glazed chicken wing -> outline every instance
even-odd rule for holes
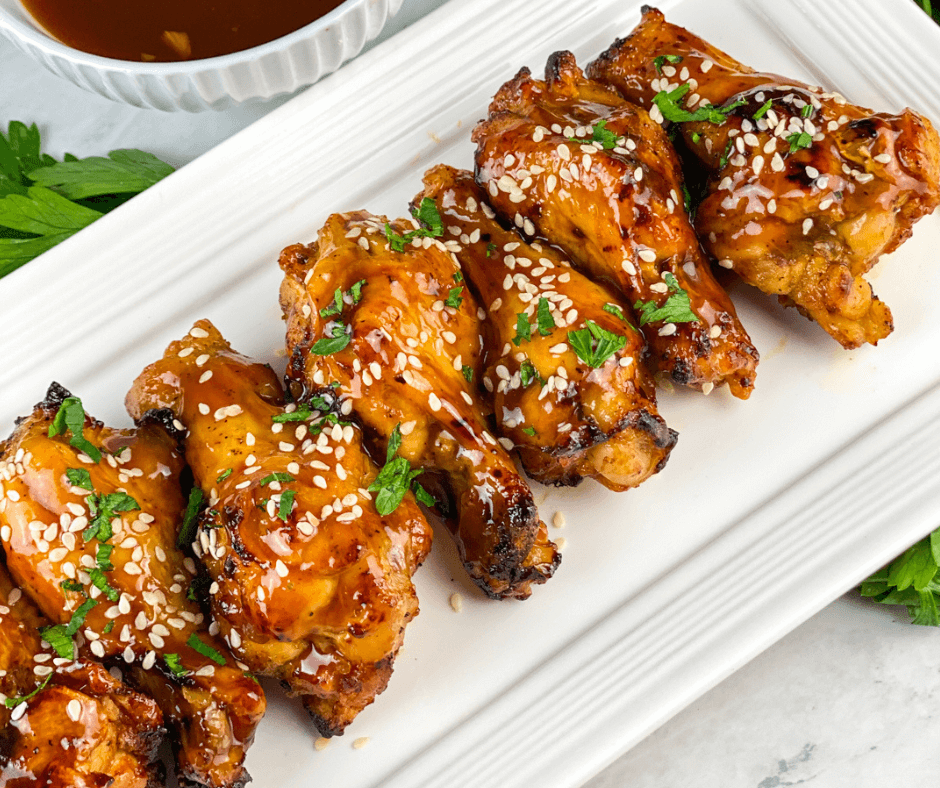
[[[50,624],[14,585],[5,568],[0,565],[0,722],[4,728],[0,740],[0,785],[12,788],[156,788],[163,783],[155,754],[164,734],[161,713],[153,700],[130,689],[98,663],[60,658],[52,649],[43,645],[40,631]]]
[[[285,276],[280,299],[288,323],[287,342],[292,354],[288,374],[314,389],[335,381],[344,414],[352,412],[386,449],[393,435],[402,437],[397,453],[416,469],[439,473],[455,506],[448,522],[467,572],[490,597],[527,598],[532,584],[546,581],[560,560],[538,516],[532,493],[507,453],[488,430],[470,378],[480,374],[481,326],[474,298],[458,277],[459,265],[436,237],[410,238],[415,228],[401,221],[390,224],[365,212],[331,216],[313,246],[291,246],[280,255]]]
[[[475,128],[477,179],[487,190],[493,207],[529,237],[540,236],[561,247],[579,267],[594,278],[614,284],[640,313],[640,324],[649,345],[653,366],[678,383],[707,392],[726,381],[734,395],[746,399],[753,389],[757,356],[728,296],[713,279],[684,208],[680,164],[663,130],[645,111],[622,100],[613,90],[585,79],[570,53],[558,52],[549,59],[544,82],[533,79],[526,68],[500,89],[490,106],[490,117]]]
[[[909,109],[898,115],[878,113],[847,103],[842,96],[774,74],[755,72],[684,29],[666,22],[661,12],[647,8],[641,23],[628,38],[617,41],[588,68],[590,76],[615,87],[623,96],[648,108],[659,121],[677,120],[682,139],[708,173],[706,195],[697,212],[696,227],[708,250],[725,268],[732,268],[747,282],[797,308],[848,349],[879,341],[893,331],[892,314],[863,277],[882,254],[895,250],[910,234],[913,223],[940,204],[940,143],[931,122]]]
[[[62,657],[70,657],[76,646],[80,655],[119,661],[132,680],[158,702],[174,738],[181,782],[218,788],[243,785],[249,778],[242,761],[266,706],[261,686],[234,664],[220,639],[209,634],[198,606],[186,596],[196,568],[176,546],[178,528],[185,505],[178,480],[184,463],[175,443],[159,425],[143,423],[137,430],[113,430],[85,415],[81,402],[54,383],[45,400],[18,424],[6,447],[4,483],[8,500],[0,516],[0,532],[11,576],[57,626],[53,633],[45,635]]]
[[[185,338],[170,345],[162,359],[142,372],[127,397],[128,410],[137,421],[168,412],[186,429],[186,458],[209,507],[200,520],[195,547],[214,582],[210,590],[213,615],[230,647],[253,671],[278,678],[303,698],[322,736],[338,735],[386,686],[406,625],[419,612],[412,577],[430,548],[430,529],[410,493],[390,517],[380,518],[368,489],[377,472],[362,448],[359,430],[329,414],[285,404],[281,385],[271,369],[235,353],[211,323],[200,320]]]
[[[425,175],[425,190],[414,203],[426,197],[435,201],[449,238],[458,242],[454,250],[469,284],[489,315],[484,334],[483,386],[490,394],[499,431],[513,442],[529,475],[543,483],[573,485],[590,476],[615,491],[637,486],[664,466],[677,437],[657,414],[654,386],[645,365],[645,343],[640,333],[625,320],[627,312],[612,293],[582,276],[556,247],[526,242],[515,232],[500,225],[471,173],[439,164]],[[592,328],[605,338],[599,341],[591,334]]]

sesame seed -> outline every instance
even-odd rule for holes
[[[733,269],[733,261],[729,259],[721,259],[718,264],[722,267],[728,269]]]
[[[212,378],[213,374],[212,370],[208,370],[202,374],[198,380],[200,384],[206,382]]]
[[[67,713],[70,719],[74,722],[78,722],[81,716],[82,709],[82,705],[77,699],[71,699],[67,705]]]
[[[810,218],[808,218],[803,221],[802,228],[802,232],[805,237],[813,227],[813,220]]]
[[[883,153],[873,157],[876,162],[884,164],[889,164],[892,160],[892,156],[887,153]]]
[[[330,739],[325,737],[318,737],[314,743],[314,749],[317,751],[321,751],[325,749],[330,743]]]
[[[210,407],[204,403],[200,403],[198,406],[199,413],[203,415],[207,415],[210,411]]]
[[[768,213],[774,214],[776,212],[777,206],[776,200],[772,197],[767,204],[767,209]]]
[[[449,600],[452,610],[457,613],[460,613],[462,609],[462,596],[458,593],[452,593]]]
[[[553,517],[552,522],[553,526],[557,528],[563,528],[566,524],[566,520],[565,516],[562,511],[556,511]]]
[[[705,382],[702,387],[702,393],[707,396],[712,392],[714,388],[714,384],[711,382]]]
[[[360,737],[355,740],[352,744],[353,749],[359,750],[365,747],[369,743],[370,739],[369,737]]]
[[[178,354],[180,358],[185,358],[192,354],[195,350],[191,347],[187,347],[182,350]]]
[[[677,331],[677,326],[673,323],[668,323],[658,330],[658,335],[663,337],[668,336],[674,335]]]
[[[637,255],[642,261],[650,263],[655,262],[657,255],[655,251],[651,249],[643,249],[638,251]]]
[[[710,338],[715,339],[721,335],[722,331],[721,327],[718,325],[713,325],[710,329],[709,334]]]
[[[560,537],[555,540],[556,546],[558,550],[563,550],[566,545],[566,540],[564,537]]]
[[[440,410],[442,402],[434,392],[430,392],[428,399],[428,404],[432,411],[436,411]]]

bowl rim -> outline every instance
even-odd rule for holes
[[[4,30],[50,56],[62,57],[72,62],[101,70],[138,73],[143,75],[166,76],[197,73],[208,70],[219,70],[262,58],[266,55],[282,51],[337,22],[355,6],[364,5],[372,0],[344,0],[338,6],[310,23],[283,36],[253,47],[228,54],[194,60],[159,62],[131,61],[106,57],[85,52],[67,45],[43,30],[37,21],[32,24],[24,23],[11,15],[7,9],[0,5],[0,30]],[[28,16],[33,17],[20,0],[14,0]]]

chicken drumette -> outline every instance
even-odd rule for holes
[[[376,469],[361,447],[360,430],[331,414],[319,396],[320,410],[286,405],[281,385],[271,369],[234,352],[211,323],[201,320],[184,339],[172,343],[161,360],[143,370],[127,397],[128,411],[139,422],[165,415],[186,430],[185,451],[197,485],[207,498],[208,508],[201,516],[195,546],[214,583],[209,590],[214,617],[233,652],[256,672],[278,678],[302,698],[322,735],[338,735],[387,685],[406,625],[419,612],[412,577],[430,549],[431,531],[410,492],[392,515],[380,517],[368,489],[376,477]],[[322,394],[332,398],[331,387]]]
[[[468,573],[489,597],[527,598],[532,584],[547,581],[560,559],[538,516],[532,493],[508,454],[488,430],[472,378],[480,374],[481,321],[475,301],[461,280],[456,259],[435,236],[443,232],[432,203],[431,212],[419,211],[429,224],[421,230],[400,220],[390,224],[365,212],[331,215],[314,245],[292,246],[282,252],[280,263],[285,273],[281,294],[291,358],[288,374],[313,389],[335,381],[342,413],[353,413],[386,450],[394,438],[397,454],[417,470],[438,474],[443,488],[440,502]]]
[[[931,122],[909,109],[898,115],[878,113],[850,104],[839,95],[774,74],[756,72],[682,28],[666,22],[659,10],[647,8],[640,25],[625,39],[618,40],[589,67],[590,77],[613,86],[625,97],[648,108],[659,122],[677,122],[683,142],[709,175],[704,198],[697,211],[696,227],[708,251],[726,268],[732,268],[746,281],[814,320],[847,349],[878,342],[893,330],[892,314],[863,277],[881,255],[898,247],[910,234],[913,223],[940,204],[940,143]]]
[[[558,52],[548,60],[545,82],[533,79],[527,68],[503,86],[491,103],[489,118],[475,128],[477,180],[486,188],[493,208],[530,238],[540,236],[564,249],[574,263],[594,278],[614,284],[639,313],[638,321],[650,347],[652,365],[678,383],[708,392],[725,381],[734,395],[746,399],[752,390],[758,358],[727,294],[715,283],[684,208],[683,183],[678,160],[662,128],[642,109],[626,102],[611,89],[585,78],[569,52]]]
[[[645,364],[646,345],[640,332],[626,321],[629,313],[612,293],[582,276],[556,247],[526,242],[514,231],[501,226],[470,172],[439,165],[425,175],[425,190],[415,201],[428,198],[435,202],[464,274],[488,315],[484,333],[483,386],[490,395],[501,433],[514,442],[528,474],[542,483],[574,485],[591,476],[613,490],[623,490],[638,485],[664,465],[677,437],[657,414],[654,386]]]
[[[81,401],[53,383],[45,400],[18,424],[3,453],[0,474],[6,493],[0,532],[11,576],[57,626],[44,635],[62,657],[70,657],[76,647],[82,656],[120,661],[132,681],[158,701],[173,736],[181,782],[216,787],[243,785],[249,778],[242,763],[265,708],[264,691],[229,656],[222,641],[208,632],[198,605],[187,597],[196,566],[175,545],[185,504],[178,479],[185,463],[174,442],[159,424],[142,423],[138,430],[113,430],[85,415]]]
[[[66,659],[42,643],[41,631],[51,625],[13,583],[5,568],[0,564],[0,723],[4,727],[0,740],[0,785],[11,788],[156,788],[164,782],[155,756],[164,734],[162,715],[153,700],[130,689],[97,662]]]

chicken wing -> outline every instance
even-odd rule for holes
[[[931,122],[909,109],[898,115],[878,113],[847,103],[842,96],[774,74],[756,72],[682,28],[666,22],[661,11],[647,7],[640,25],[626,39],[618,40],[589,67],[589,75],[616,88],[625,97],[646,107],[659,122],[676,121],[685,144],[708,173],[705,197],[697,211],[696,227],[707,249],[722,266],[734,269],[744,280],[814,320],[847,349],[878,342],[893,330],[892,314],[863,277],[881,255],[898,247],[911,233],[912,224],[940,204],[940,143]]]
[[[98,788],[106,785],[112,788],[156,788],[164,782],[155,755],[164,734],[161,713],[153,700],[130,689],[96,662],[65,660],[43,644],[40,632],[49,623],[13,583],[5,568],[0,564],[0,714],[0,784],[8,788]]]
[[[362,449],[360,431],[331,414],[285,404],[281,385],[271,369],[235,353],[211,323],[200,320],[185,338],[170,345],[163,358],[143,371],[127,396],[127,408],[135,420],[144,421],[166,412],[187,430],[184,449],[197,486],[205,493],[209,508],[200,518],[196,548],[214,582],[210,590],[213,615],[230,647],[253,671],[278,678],[303,698],[322,736],[338,735],[385,688],[407,624],[419,610],[411,576],[429,552],[432,533],[410,493],[390,517],[379,517],[369,491],[377,470]]]
[[[249,778],[241,763],[265,708],[264,694],[257,682],[236,666],[219,639],[208,634],[198,605],[186,597],[196,566],[176,548],[177,531],[185,505],[178,480],[185,463],[174,442],[159,424],[142,423],[138,430],[114,430],[87,416],[79,400],[54,383],[45,400],[18,424],[6,447],[2,477],[7,499],[0,515],[0,533],[11,576],[57,626],[44,635],[62,657],[70,657],[77,645],[80,654],[100,659],[120,659],[131,680],[156,699],[174,736],[181,782],[217,787],[243,785]]]
[[[434,201],[448,233],[458,243],[454,250],[469,284],[489,315],[484,332],[483,386],[490,395],[500,432],[514,443],[528,474],[544,484],[575,485],[588,476],[617,491],[637,486],[664,466],[677,437],[657,414],[654,387],[645,362],[646,346],[641,334],[626,319],[629,309],[618,303],[617,297],[577,272],[557,247],[525,242],[515,231],[502,227],[471,173],[439,164],[424,176],[425,190],[414,200],[417,206],[425,197]]]
[[[397,454],[417,469],[439,474],[448,490],[442,506],[454,513],[447,521],[467,572],[486,594],[495,598],[526,598],[533,584],[546,581],[560,560],[538,516],[532,492],[507,453],[489,431],[469,377],[480,375],[481,325],[474,298],[458,278],[459,265],[433,233],[440,234],[439,217],[431,216],[434,232],[360,212],[331,216],[312,246],[292,246],[282,252],[280,263],[285,273],[280,299],[287,323],[287,342],[292,354],[287,374],[313,388],[336,381],[343,414],[353,413],[387,450],[394,435]]]
[[[728,296],[714,280],[684,209],[682,176],[678,160],[664,132],[645,111],[622,100],[611,89],[585,79],[570,52],[557,52],[549,58],[544,82],[533,79],[526,68],[500,89],[490,106],[490,117],[475,128],[477,180],[488,190],[492,206],[528,237],[541,236],[563,248],[573,262],[594,278],[614,284],[640,313],[638,321],[650,346],[653,365],[677,383],[707,392],[726,381],[735,397],[747,398],[752,390],[758,358]]]

